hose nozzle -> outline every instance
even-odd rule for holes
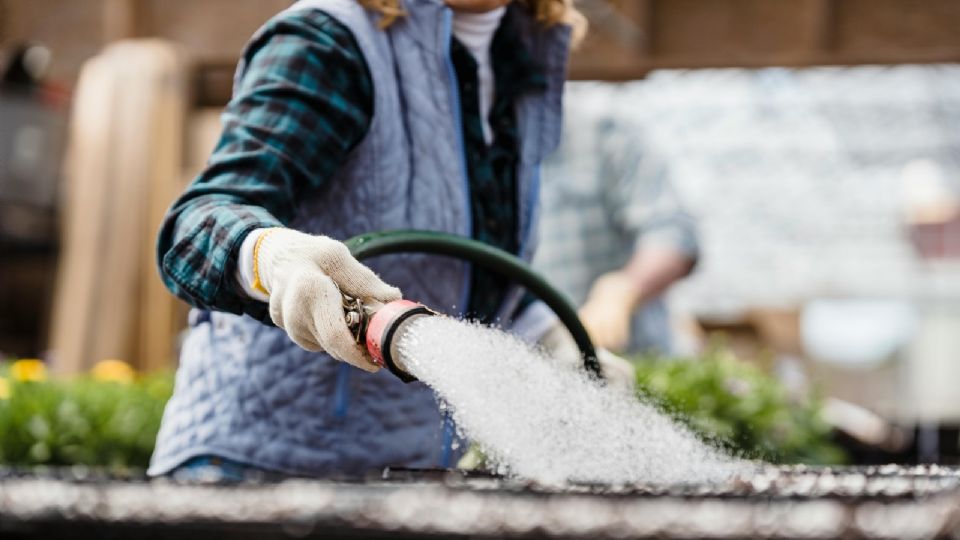
[[[421,304],[407,300],[399,300],[376,306],[365,305],[357,299],[344,297],[344,307],[347,324],[358,343],[365,346],[374,363],[387,369],[403,381],[409,383],[417,379],[406,370],[399,357],[397,347],[404,325],[414,319],[424,316],[433,316],[438,314]]]

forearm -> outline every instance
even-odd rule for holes
[[[634,308],[640,306],[661,295],[675,282],[689,275],[695,263],[695,259],[683,251],[666,246],[648,246],[635,252],[630,261],[620,270],[629,278],[629,282],[632,286],[626,293],[629,297]]]
[[[268,319],[265,304],[245,294],[236,279],[239,254],[243,240],[254,230],[281,226],[292,217],[294,210],[293,199],[296,186],[309,184],[300,166],[289,156],[275,148],[276,142],[268,136],[248,136],[253,120],[229,109],[224,116],[225,127],[220,146],[211,157],[207,166],[173,205],[165,218],[158,239],[158,260],[161,276],[169,289],[180,298],[196,307],[240,314],[246,313],[260,320]]]
[[[223,133],[206,168],[167,213],[158,241],[158,259],[161,275],[172,292],[194,306],[252,315],[261,320],[267,319],[265,298],[245,292],[245,283],[237,278],[241,271],[240,250],[247,236],[258,229],[282,226],[292,220],[301,197],[328,182],[369,128],[373,98],[372,81],[359,48],[348,29],[319,10],[303,10],[276,18],[256,35],[244,53],[242,74],[234,96],[222,115]]]
[[[232,197],[223,195],[194,195],[188,191],[173,207],[165,220],[159,235],[157,248],[160,274],[167,287],[177,296],[195,307],[238,313],[246,313],[261,320],[267,317],[265,304],[252,300],[236,286],[234,278],[240,246],[249,232],[262,228],[280,225],[280,221],[264,208],[254,205],[242,204]]]

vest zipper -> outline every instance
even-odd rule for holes
[[[540,165],[533,167],[532,176],[523,210],[526,214],[526,219],[519,234],[518,256],[527,262],[532,263],[532,253],[527,253],[530,242],[530,237],[538,204],[540,184]],[[497,313],[497,318],[508,319],[514,313],[522,298],[523,289],[517,285],[509,289],[504,301],[500,306]],[[520,198],[519,184],[517,190],[517,197]]]
[[[453,35],[452,30],[453,11],[449,8],[445,8],[443,26],[445,42],[444,60],[447,69],[452,101],[451,105],[453,114],[459,150],[461,173],[464,191],[464,215],[466,236],[471,239],[473,226],[472,221],[469,176],[466,158],[466,153],[461,110],[461,99],[455,70],[450,49]],[[462,288],[459,309],[465,310],[469,301],[472,276],[472,264],[465,262],[464,282]]]
[[[344,362],[340,362],[338,368],[334,394],[334,418],[341,419],[346,416],[349,404],[349,387],[351,366]]]
[[[530,241],[530,234],[533,228],[534,219],[539,197],[540,179],[541,170],[539,164],[535,165],[527,165],[533,168],[530,183],[528,187],[525,208],[526,217],[520,239],[518,250],[520,257],[525,260],[531,260],[532,256],[528,258],[526,251]]]
[[[452,101],[451,105],[453,114],[459,150],[461,177],[463,183],[464,203],[464,216],[466,236],[472,239],[472,219],[469,176],[466,157],[466,149],[463,131],[461,108],[461,99],[456,72],[451,55],[453,11],[449,8],[445,8],[443,25],[444,37],[444,59],[447,71]],[[452,448],[454,428],[453,421],[447,413],[443,417],[441,456],[440,463],[441,467],[448,468],[452,466]],[[459,309],[465,311],[469,302],[472,277],[472,264],[464,262],[464,278]]]

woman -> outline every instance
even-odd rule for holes
[[[343,318],[341,292],[369,301],[387,302],[403,295],[436,309],[492,322],[511,314],[516,302],[504,279],[449,259],[421,256],[391,257],[371,263],[372,271],[352,258],[340,240],[369,231],[405,228],[438,230],[468,236],[527,257],[533,252],[538,163],[557,145],[560,128],[560,102],[572,24],[580,19],[566,0],[303,0],[270,21],[254,35],[243,55],[232,99],[223,116],[224,133],[206,168],[170,210],[158,239],[160,271],[170,290],[194,306],[173,396],[166,408],[150,472],[158,475],[211,463],[235,471],[255,469],[293,475],[359,474],[388,464],[421,467],[450,466],[456,457],[452,425],[442,418],[432,391],[420,383],[407,385],[373,365],[349,333]]]

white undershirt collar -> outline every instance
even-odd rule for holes
[[[490,47],[495,34],[506,11],[506,6],[502,6],[493,10],[482,13],[473,13],[454,10],[453,23],[453,34],[469,51],[478,65],[478,78],[480,89],[479,95],[484,137],[487,144],[491,144],[493,136],[489,122],[489,115],[495,96],[495,83],[490,54]]]

